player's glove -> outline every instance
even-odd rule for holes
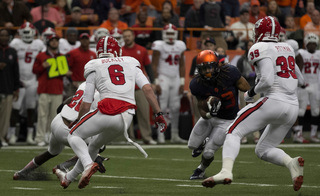
[[[256,94],[254,91],[254,87],[256,86],[253,87],[248,91],[244,93],[244,100],[249,103],[253,103],[254,102],[254,98],[253,98]]]
[[[167,127],[166,121],[165,120],[163,116],[163,114],[164,113],[160,112],[156,114],[155,115],[155,119],[156,129],[157,127],[159,131],[160,129],[160,132],[162,132],[166,131]]]
[[[214,99],[214,98],[212,95],[207,102],[208,108],[210,112],[210,116],[214,117],[218,115],[217,114],[221,106],[221,102],[220,100],[218,101],[214,101],[216,102],[212,103],[212,99]]]
[[[99,167],[98,166],[98,171],[101,173],[105,173],[106,171],[105,167],[104,166],[103,161],[105,161],[109,160],[109,158],[105,158],[99,155],[98,155],[94,162],[98,163]]]
[[[304,84],[299,87],[303,89],[304,89],[310,85],[308,83],[304,83]]]
[[[77,119],[71,123],[68,127],[70,129],[80,120]]]

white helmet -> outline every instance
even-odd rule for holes
[[[172,43],[170,44],[174,43],[175,39],[176,41],[178,37],[178,32],[176,26],[172,24],[169,24],[165,26],[164,27],[162,31],[162,37],[163,41],[165,41],[167,43]]]
[[[20,29],[18,31],[20,36],[23,41],[27,43],[31,43],[34,39],[34,37],[36,34],[36,29],[33,24],[29,22],[25,22],[25,23],[21,25]]]
[[[56,32],[54,28],[49,27],[47,28],[42,32],[41,36],[44,43],[47,44],[48,38],[48,37],[52,35],[56,35]]]
[[[96,43],[103,37],[110,35],[109,31],[107,30],[109,29],[103,28],[98,28],[94,33],[94,38]]]
[[[309,43],[316,43],[318,47],[319,39],[319,37],[317,35],[313,33],[311,33],[307,34],[304,38],[304,42],[306,47],[308,44]]]
[[[110,35],[116,39],[119,43],[119,44],[121,47],[124,46],[123,34],[122,30],[118,29],[119,28],[113,28],[115,29],[111,30]]]

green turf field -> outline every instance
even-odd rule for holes
[[[171,145],[143,146],[149,155],[147,159],[143,158],[142,154],[132,146],[126,145],[117,145],[109,146],[101,155],[111,158],[105,164],[107,170],[105,174],[96,173],[91,179],[90,184],[85,188],[81,190],[77,188],[77,182],[73,182],[66,190],[59,186],[59,182],[55,175],[51,173],[52,166],[69,158],[73,155],[71,148],[66,148],[62,154],[41,166],[40,171],[45,180],[29,181],[13,181],[12,177],[15,171],[20,169],[31,160],[32,157],[45,150],[44,148],[22,146],[8,147],[0,149],[0,196],[6,196],[17,195],[21,196],[66,195],[71,196],[75,195],[79,196],[83,195],[87,196],[96,195],[123,195],[138,196],[151,195],[198,196],[211,195],[246,196],[250,195],[283,196],[289,195],[312,196],[320,196],[320,145],[310,144],[302,145],[287,144],[280,147],[293,157],[300,155],[305,159],[304,183],[300,191],[296,192],[293,190],[290,178],[290,174],[287,168],[273,165],[258,159],[254,153],[254,145],[243,145],[234,167],[234,177],[232,185],[218,185],[212,189],[201,187],[201,180],[190,181],[189,177],[198,165],[200,158],[192,158],[190,150],[184,145]],[[216,153],[214,162],[206,171],[207,176],[213,175],[220,171],[221,167],[221,150]]]

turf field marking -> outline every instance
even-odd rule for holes
[[[94,186],[91,188],[100,189],[122,189],[125,187],[118,187],[104,186]]]
[[[12,187],[12,189],[25,190],[44,190],[41,188],[36,188],[22,187]]]
[[[127,176],[116,176],[100,175],[96,175],[96,177],[109,178],[127,179],[142,180],[148,180],[161,181],[180,182],[187,182],[191,183],[196,182],[200,183],[200,181],[183,180],[177,179],[159,178],[147,178],[143,177]],[[264,187],[270,187],[283,186],[287,186],[292,187],[292,183],[291,185],[282,185],[268,184],[250,183],[240,183],[232,182],[232,184],[237,185],[251,186]],[[175,186],[198,187],[204,187],[200,185],[191,185],[185,184],[187,185],[177,185]],[[302,187],[307,188],[313,188],[320,189],[320,186],[314,186],[302,185]]]

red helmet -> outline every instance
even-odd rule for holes
[[[25,22],[25,23],[21,25],[20,29],[18,31],[20,36],[23,41],[29,43],[33,41],[34,39],[35,34],[36,36],[36,29],[33,24],[29,22]]]
[[[255,42],[266,41],[270,41],[277,42],[279,41],[280,29],[280,25],[278,21],[278,20],[271,16],[267,16],[259,20],[255,23],[254,32],[253,30],[255,41]]]
[[[106,36],[102,38],[98,41],[98,42],[96,46],[96,50],[97,56],[98,58],[105,57],[118,57],[122,56],[122,50],[117,40],[111,36]]]
[[[196,60],[196,64],[198,71],[198,72],[201,76],[203,78],[207,80],[209,80],[213,78],[218,75],[219,71],[220,71],[218,66],[219,62],[218,55],[214,52],[211,50],[202,50],[198,55]]]
[[[43,31],[41,35],[42,37],[43,42],[46,44],[47,44],[48,38],[49,36],[57,34],[56,33],[56,32],[54,28],[49,27],[47,28]]]
[[[286,30],[282,27],[280,29],[279,41],[283,42],[287,40],[286,34]]]
[[[172,24],[169,24],[165,26],[164,27],[162,31],[162,39],[167,43],[172,43],[170,44],[174,43],[175,40],[177,40],[178,34],[178,32],[176,26]]]

